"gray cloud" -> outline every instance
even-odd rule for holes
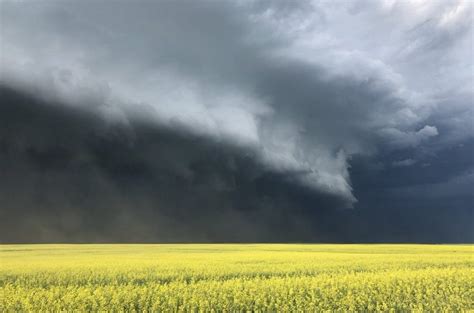
[[[97,192],[91,203],[116,203],[118,195],[109,184],[119,178],[103,176],[108,166],[120,172],[113,163],[126,152],[140,156],[128,169],[133,177],[144,175],[151,185],[171,193],[174,188],[155,181],[164,172],[162,180],[192,181],[200,170],[190,169],[191,165],[222,149],[223,168],[214,173],[207,165],[198,165],[206,173],[204,186],[219,194],[234,189],[234,158],[242,159],[252,170],[241,172],[243,184],[255,187],[268,179],[285,190],[291,187],[312,194],[316,205],[296,204],[301,196],[285,196],[281,201],[289,206],[337,208],[357,207],[359,187],[351,175],[352,158],[377,159],[377,168],[414,166],[423,173],[422,165],[431,162],[431,158],[473,138],[472,119],[472,4],[468,2],[389,1],[325,2],[312,1],[290,2],[143,1],[139,4],[123,1],[57,1],[31,2],[6,0],[1,2],[2,38],[0,65],[0,83],[33,97],[35,103],[56,103],[55,109],[92,115],[78,124],[71,135],[75,140],[50,149],[50,138],[57,136],[42,123],[35,126],[45,131],[38,139],[33,128],[28,133],[1,131],[5,142],[28,146],[20,154],[41,168],[53,171],[72,155],[94,161],[88,177],[109,191],[108,201],[100,198],[108,192]],[[106,151],[91,151],[82,129],[95,118],[96,136],[120,142]],[[142,125],[166,130],[167,151],[156,148]],[[267,206],[260,195],[245,192],[248,206],[262,207],[266,217],[276,203],[275,194],[265,197],[274,204]],[[136,192],[136,199],[143,198],[148,211],[153,206],[148,185]],[[233,207],[237,203],[226,195],[215,199],[209,207]],[[191,194],[199,194],[200,204],[206,193],[193,185]],[[29,165],[18,165],[21,175],[30,175]],[[115,205],[119,207],[136,206],[135,200],[121,199],[129,205]],[[176,206],[165,201],[159,212]],[[180,133],[200,140],[181,140]],[[385,180],[375,172],[369,171],[378,179]],[[265,228],[260,224],[249,229]],[[405,179],[395,175],[394,180]]]
[[[104,124],[104,118],[83,110],[67,108],[62,104],[42,101],[7,88],[1,88],[2,105],[0,111],[2,130],[0,138],[0,171],[3,178],[0,184],[1,222],[1,239],[7,241],[108,241],[112,240],[131,241],[183,241],[187,240],[214,241],[256,240],[273,241],[286,234],[277,229],[284,228],[287,232],[286,239],[311,238],[317,234],[304,218],[304,211],[337,208],[345,204],[339,197],[309,189],[298,182],[298,178],[305,173],[275,171],[261,164],[252,152],[235,148],[231,145],[178,129],[159,126],[131,117],[126,127],[120,123]]]
[[[416,160],[412,159],[408,158],[410,159],[405,159],[397,161],[392,162],[392,165],[396,167],[401,167],[410,166],[416,163]]]

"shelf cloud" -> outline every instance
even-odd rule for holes
[[[472,241],[473,192],[468,192],[474,166],[473,139],[472,5],[469,1],[447,2],[415,1],[298,2],[246,1],[241,2],[191,1],[130,2],[126,1],[23,1],[3,0],[1,4],[1,50],[0,167],[3,179],[0,190],[3,241],[387,241]],[[444,190],[436,197],[428,192],[431,187]],[[386,216],[391,216],[393,223],[387,226]]]

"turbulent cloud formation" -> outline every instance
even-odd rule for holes
[[[469,191],[473,169],[472,4],[468,1],[439,2],[425,1],[300,1],[236,1],[142,1],[3,1],[1,5],[1,82],[2,87],[0,168],[4,177],[0,191],[3,226],[2,237],[7,241],[53,240],[152,241],[225,240],[272,241],[299,240],[328,241],[472,241],[473,194]],[[428,191],[431,187],[441,190],[435,200]],[[392,216],[393,226],[383,221],[383,216]],[[456,227],[439,216],[450,216]]]

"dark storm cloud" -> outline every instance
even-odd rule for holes
[[[472,162],[459,146],[455,151],[446,151],[432,166],[445,171],[430,172],[411,169],[403,172],[377,168],[371,171],[369,167],[355,160],[351,174],[357,186],[357,196],[362,202],[356,210],[337,210],[344,206],[340,199],[303,187],[296,178],[306,172],[275,172],[259,163],[251,152],[175,128],[161,127],[141,121],[139,115],[125,127],[119,123],[105,124],[103,118],[81,109],[67,109],[59,103],[48,103],[8,88],[1,88],[0,172],[2,176],[0,198],[2,205],[0,235],[3,242],[150,241],[299,241],[348,242],[421,241],[428,242],[472,240],[471,223],[466,217],[472,216],[472,195],[469,190],[473,179],[457,182],[438,187],[436,200],[430,196],[434,186],[422,186],[428,182],[441,184],[453,173],[462,173]],[[451,161],[453,168],[440,164]],[[390,188],[405,188],[394,193]],[[409,183],[420,187],[404,187]]]
[[[1,183],[2,213],[24,229],[25,238],[8,228],[8,240],[29,240],[32,236],[41,240],[235,240],[447,240],[472,240],[468,222],[461,223],[456,232],[442,223],[452,210],[455,223],[472,214],[472,194],[467,191],[472,169],[473,112],[472,73],[472,4],[468,2],[395,1],[319,2],[260,1],[238,2],[196,1],[143,1],[138,4],[125,1],[6,1],[1,2],[1,33],[0,82],[7,87],[2,93],[1,164],[9,183]],[[428,189],[445,190],[433,198]]]
[[[336,197],[315,192],[298,184],[296,177],[301,173],[275,172],[259,164],[250,151],[240,150],[227,144],[197,136],[183,130],[160,127],[132,118],[126,129],[120,124],[105,125],[102,118],[81,109],[65,109],[61,104],[47,103],[7,88],[2,88],[0,118],[2,129],[0,140],[1,204],[1,238],[5,241],[116,241],[166,241],[195,240],[199,241],[274,240],[313,238],[317,234],[303,218],[305,210],[333,208],[342,205],[341,200]]]

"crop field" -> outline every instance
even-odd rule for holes
[[[204,244],[112,245],[0,245],[0,285],[1,291],[0,312],[91,311],[261,311],[443,311],[474,311],[474,258],[472,245],[313,245],[291,244]]]

